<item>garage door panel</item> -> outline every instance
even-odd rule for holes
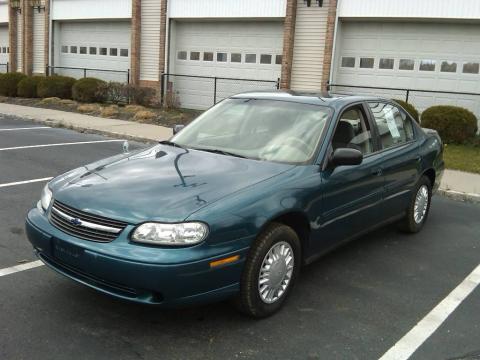
[[[93,21],[89,22],[64,22],[59,25],[59,34],[56,35],[57,42],[60,50],[55,62],[56,66],[63,67],[83,68],[122,71],[122,73],[118,73],[103,71],[88,71],[86,76],[95,77],[109,81],[116,81],[127,82],[127,73],[130,67],[130,43],[131,39],[130,35],[131,29],[130,22],[124,21],[100,22]],[[84,76],[84,72],[76,70],[57,69],[56,72],[65,75],[72,76],[78,78]],[[86,53],[81,55],[80,51],[80,47],[86,47]],[[72,50],[72,46],[76,47],[76,53]],[[91,53],[90,48],[96,49]],[[65,47],[68,49],[65,54]]]
[[[9,46],[8,31],[8,26],[0,25],[0,64],[4,64],[8,63],[9,57],[8,51],[7,51]],[[6,67],[4,66],[0,66],[0,72],[6,72]]]
[[[434,23],[424,23],[368,22],[342,22],[338,46],[336,50],[336,59],[333,83],[349,84],[360,86],[394,87],[414,89],[480,93],[480,74],[469,74],[463,73],[463,64],[467,62],[480,63],[480,25],[476,24]],[[458,104],[473,109],[480,118],[480,96],[474,97],[463,95],[447,95],[441,96],[431,93],[411,93],[412,102],[421,111],[434,104]],[[375,63],[373,69],[359,69],[360,57],[375,57]],[[447,61],[457,63],[456,72],[441,72],[441,61]],[[345,68],[341,66],[341,56],[352,56],[356,59],[354,68]],[[423,71],[419,68],[422,60],[435,60],[435,71]],[[394,69],[379,69],[380,58],[394,59]],[[400,59],[409,59],[415,62],[414,70],[399,69]],[[375,95],[385,95],[383,90],[376,90]],[[357,89],[357,93],[365,91]]]
[[[480,82],[476,80],[460,80],[460,84],[459,88],[463,89],[466,92],[480,93]]]
[[[398,46],[397,50],[402,52],[403,53],[408,53],[412,54],[416,53],[418,46],[418,40],[414,38],[410,39],[403,39],[396,41],[392,40],[394,39],[389,39],[390,44],[394,45],[395,41],[396,42]]]
[[[249,21],[234,21],[220,22],[175,22],[175,29],[174,50],[172,55],[170,71],[177,74],[209,76],[216,77],[264,80],[269,80],[273,83],[266,83],[270,89],[275,87],[275,82],[280,75],[281,65],[275,63],[276,55],[281,55],[283,46],[283,26],[281,22]],[[177,78],[173,83],[174,89],[178,92],[182,106],[191,108],[204,109],[213,105],[213,80],[204,82],[180,80]],[[251,91],[265,88],[265,83],[238,81],[233,82],[217,80],[217,100],[244,91]],[[271,55],[272,62],[268,64],[260,64],[261,54]],[[206,51],[213,53],[213,61],[203,61],[203,55]],[[255,63],[246,63],[246,54],[255,54],[256,58]],[[190,52],[200,52],[200,60],[190,60]],[[227,53],[227,61],[217,61],[217,53]],[[241,54],[241,62],[232,62],[232,54]],[[180,60],[177,56],[180,51],[187,53],[187,60]]]
[[[181,107],[188,107],[202,109],[210,107],[213,103],[213,80],[209,79],[184,78],[176,77],[171,77],[170,80],[172,82]],[[210,92],[204,90],[206,89],[211,89]]]
[[[455,79],[439,79],[439,84],[441,88],[448,88],[452,89],[456,91],[461,91],[461,89],[457,89],[457,87],[458,81]]]

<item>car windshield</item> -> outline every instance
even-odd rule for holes
[[[283,101],[233,98],[225,100],[204,113],[172,139],[173,143],[183,147],[260,160],[290,163],[305,163],[313,157],[326,122],[332,112],[329,107]]]

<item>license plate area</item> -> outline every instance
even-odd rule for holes
[[[53,238],[52,242],[53,254],[54,258],[58,259],[71,264],[76,264],[81,258],[84,252],[83,248],[69,243],[59,239]]]

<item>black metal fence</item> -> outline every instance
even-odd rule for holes
[[[452,105],[464,107],[476,114],[480,120],[480,93],[433,90],[411,89],[406,88],[380,87],[353,85],[329,84],[328,89],[332,94],[343,95],[370,95],[393,99],[403,100],[415,106],[421,113],[430,106],[439,105]]]
[[[9,70],[9,63],[4,63],[6,64],[0,63],[0,73],[7,73]]]
[[[279,89],[280,79],[274,80],[264,80],[218,77],[190,75],[172,74],[161,74],[161,100],[162,104],[169,102],[183,108],[201,109],[205,109],[228,97],[242,92]]]
[[[79,78],[93,77],[107,81],[115,81],[125,83],[130,83],[130,69],[125,71],[121,70],[96,69],[92,68],[77,68],[73,67],[53,66],[46,66],[46,72],[47,76],[56,75],[61,75],[73,77],[78,79]]]

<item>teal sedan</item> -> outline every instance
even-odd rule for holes
[[[336,97],[280,91],[239,94],[227,99],[205,112],[185,128],[176,127],[174,137],[149,148],[131,153],[124,153],[71,171],[55,178],[44,188],[37,206],[29,212],[26,221],[27,235],[38,257],[50,268],[76,281],[117,298],[168,307],[217,301],[230,298],[241,311],[253,317],[266,317],[278,311],[286,301],[299,277],[301,267],[342,244],[387,223],[396,223],[404,232],[419,232],[427,220],[433,192],[438,188],[444,167],[442,142],[435,131],[421,128],[402,107],[389,100],[370,97]]]

